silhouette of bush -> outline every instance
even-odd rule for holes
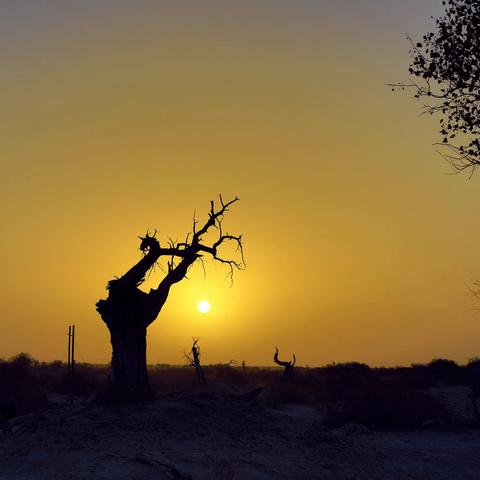
[[[376,430],[411,430],[421,427],[426,421],[433,420],[447,425],[451,423],[452,417],[446,406],[428,392],[412,390],[404,390],[395,386],[390,386],[381,381],[363,386],[364,388],[343,390],[334,401],[327,401],[325,411],[325,425],[336,427],[351,423],[359,423]]]
[[[443,382],[450,385],[460,385],[468,383],[468,372],[466,368],[462,368],[454,361],[446,359],[433,359],[427,366],[429,373],[439,382]]]
[[[45,408],[48,404],[47,393],[37,374],[37,369],[38,363],[27,354],[21,353],[6,361],[0,361],[0,402],[3,412],[9,412],[9,416],[14,412],[19,415],[26,413],[30,411]]]
[[[242,369],[238,367],[234,366],[221,364],[209,366],[206,367],[206,372],[211,381],[217,381],[227,383],[232,383],[238,385],[240,385],[248,383],[248,377]]]
[[[469,360],[465,366],[467,370],[472,370],[478,372],[480,372],[480,359],[479,357],[475,357],[470,359]]]
[[[108,367],[82,363],[76,363],[74,372],[75,376],[74,381],[74,395],[83,397],[93,395],[100,392],[104,388],[105,380],[108,374]],[[36,365],[35,369],[44,386],[49,393],[55,393],[67,395],[69,389],[67,371],[67,365],[57,360],[49,363],[44,362]]]
[[[312,405],[316,403],[316,383],[312,382],[311,379],[297,375],[293,377],[285,377],[282,372],[282,376],[275,378],[266,385],[260,395],[261,403],[267,406],[278,406],[284,404],[291,404]]]
[[[367,365],[355,362],[349,362],[351,363],[337,364],[331,364],[324,367],[320,370],[321,375],[324,379],[325,385],[328,388],[338,389],[339,388],[355,388],[375,379],[377,375],[377,373]]]
[[[98,394],[104,389],[109,370],[106,366],[98,366],[81,363],[75,365],[74,378],[74,385],[73,392],[75,396],[86,397]],[[66,374],[62,376],[62,391],[66,393],[68,390],[68,380]]]
[[[345,363],[335,363],[329,364],[323,367],[323,371],[329,374],[342,377],[354,377],[359,376],[370,375],[374,372],[369,366],[363,363],[355,362],[349,362]]]
[[[150,384],[154,391],[160,394],[165,394],[175,392],[181,392],[194,391],[198,385],[198,381],[195,370],[193,368],[185,366],[173,366],[167,367],[151,366],[149,369]]]
[[[480,397],[480,358],[471,358],[465,367],[471,388],[472,393],[472,397],[476,399]]]

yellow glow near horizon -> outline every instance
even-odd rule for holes
[[[211,307],[210,303],[206,300],[202,300],[198,303],[197,307],[198,311],[203,314],[205,314],[209,312],[211,308]]]

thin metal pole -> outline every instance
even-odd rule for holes
[[[67,403],[70,403],[71,383],[71,332],[72,328],[69,324],[68,337],[68,357],[67,378]]]
[[[71,367],[71,404],[73,404],[74,400],[74,379],[75,353],[75,325],[73,325],[72,328],[72,336]]]

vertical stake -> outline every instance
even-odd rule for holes
[[[75,358],[74,353],[75,355],[75,325],[72,325],[72,340],[71,345],[72,343],[71,354],[71,404],[75,403],[74,402],[74,374]]]
[[[71,332],[72,328],[69,324],[68,335],[68,356],[67,377],[67,403],[70,403],[71,391]]]
[[[75,340],[75,325],[70,325],[68,332],[68,355],[67,378],[67,403],[73,404],[74,382],[75,348],[74,344]]]

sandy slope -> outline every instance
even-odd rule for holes
[[[10,432],[0,435],[0,480],[77,479],[215,479],[392,479],[450,479],[480,479],[480,432],[446,433],[442,432],[398,433],[373,433],[362,427],[348,426],[332,431],[322,426],[319,416],[308,407],[287,407],[277,410],[263,408],[241,397],[219,393],[193,395],[175,394],[165,396],[149,404],[106,409],[95,405],[82,405],[55,409],[17,419]]]

